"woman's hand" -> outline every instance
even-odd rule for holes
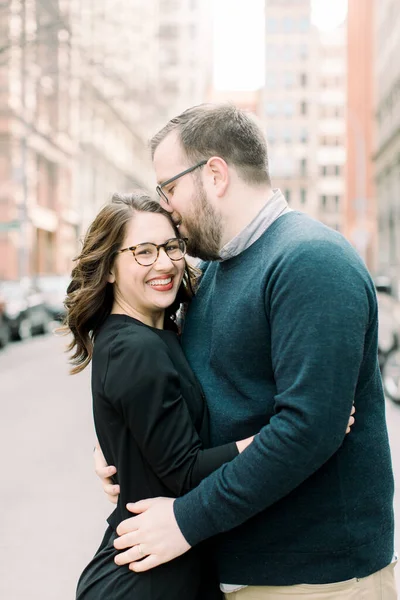
[[[94,457],[95,471],[101,481],[103,489],[109,501],[114,504],[117,504],[120,491],[120,486],[113,483],[111,477],[116,474],[117,470],[115,466],[108,466],[98,442],[97,442],[94,449]]]
[[[346,434],[350,433],[352,425],[355,423],[355,419],[353,416],[355,413],[355,408],[354,404],[353,404],[346,431]]]
[[[254,439],[254,435],[250,437],[236,442],[236,443],[239,453],[243,452],[243,450],[249,446],[253,440]]]

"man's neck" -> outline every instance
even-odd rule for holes
[[[223,233],[221,241],[221,249],[242,231],[251,223],[274,194],[273,189],[264,187],[259,189],[249,188],[241,195],[229,203],[229,213],[224,218],[224,222]]]

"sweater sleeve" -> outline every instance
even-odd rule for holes
[[[174,496],[181,495],[199,484],[202,479],[238,454],[237,446],[234,442],[210,449],[202,449],[202,443],[195,429],[186,403],[181,393],[179,376],[168,354],[167,347],[155,336],[139,336],[132,332],[121,332],[115,339],[110,347],[108,367],[104,385],[105,392],[122,416],[146,460],[157,475],[169,489]]]
[[[266,312],[271,328],[271,354],[277,390],[274,415],[249,447],[234,460],[207,478],[194,490],[174,502],[174,510],[177,522],[185,538],[192,546],[209,537],[234,528],[287,495],[321,467],[338,449],[343,442],[363,358],[365,338],[370,322],[376,318],[373,291],[369,292],[365,272],[348,259],[344,249],[322,240],[302,245],[276,269],[267,286],[265,297]]]

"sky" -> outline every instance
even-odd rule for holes
[[[250,90],[262,87],[264,80],[264,8],[265,0],[213,0],[214,54],[214,83],[216,88],[220,90]],[[341,24],[347,14],[347,0],[312,0],[312,22],[322,30],[329,30]]]

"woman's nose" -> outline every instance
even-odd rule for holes
[[[166,252],[164,247],[159,248],[159,252],[157,260],[155,264],[155,266],[161,267],[168,266],[169,269],[171,265],[171,263],[173,263]]]

